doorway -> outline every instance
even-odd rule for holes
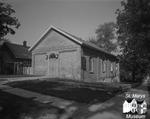
[[[59,77],[59,62],[58,53],[54,52],[50,52],[52,53],[49,53],[49,57],[48,68],[48,73],[49,77],[54,78]]]

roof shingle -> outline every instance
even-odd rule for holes
[[[59,28],[56,29],[58,29],[73,37],[79,41],[80,41],[84,44],[83,45],[94,49],[102,52],[108,55],[110,55],[116,58],[116,56],[106,51],[93,43],[88,41],[82,40],[82,39],[67,32]]]
[[[4,44],[10,49],[13,54],[15,58],[24,59],[31,59],[31,53],[28,51],[29,47],[24,47],[23,45],[15,44],[7,42]]]

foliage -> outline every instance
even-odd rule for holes
[[[141,79],[149,73],[150,65],[150,1],[148,0],[125,0],[121,2],[122,8],[123,9],[118,9],[116,13],[117,13],[117,20],[118,32],[117,30],[118,36],[118,40],[123,52],[121,60],[123,67],[125,71],[130,71],[132,74],[132,78],[133,80],[138,79],[138,80]]]
[[[89,40],[105,50],[109,52],[116,51],[117,46],[115,32],[116,28],[115,30],[116,26],[114,22],[107,22],[109,23],[105,23],[101,25],[99,25],[98,29],[97,27],[95,34],[96,32],[96,38],[95,40],[92,38]]]
[[[12,9],[11,5],[8,4],[0,1],[0,40],[3,40],[5,36],[9,33],[11,34],[15,34],[15,29],[17,29],[20,25],[20,24],[17,18],[13,16],[15,12],[16,11]]]

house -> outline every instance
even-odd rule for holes
[[[131,106],[131,112],[133,113],[137,112],[138,105],[136,100],[134,99],[133,99],[130,104]]]
[[[105,82],[119,81],[119,66],[118,59],[113,55],[107,52],[95,45],[89,42],[83,40],[73,35],[53,26],[51,26],[33,46],[29,49],[32,53],[32,62],[33,74],[38,75],[42,75],[53,78],[55,77],[60,78],[65,78],[84,81],[90,82],[107,81]]]
[[[139,106],[138,109],[138,113],[141,114],[145,114],[147,111],[147,104],[145,100],[142,102],[142,104],[137,105]]]
[[[0,74],[12,74],[10,75],[14,74],[16,75],[25,74],[29,74],[31,73],[30,69],[31,71],[31,54],[28,50],[29,48],[26,44],[28,43],[25,41],[24,40],[23,45],[11,43],[9,42],[5,42],[0,45]]]
[[[131,110],[131,104],[126,101],[128,100],[125,100],[123,104],[123,113],[129,113]]]

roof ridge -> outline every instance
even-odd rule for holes
[[[47,29],[44,33],[41,38],[36,41],[33,45],[33,46],[30,47],[29,51],[31,51],[42,41],[44,36],[52,29],[56,31],[61,34],[62,34],[67,37],[71,39],[80,45],[85,45],[86,46],[94,49],[105,53],[114,57],[116,57],[116,56],[106,51],[93,43],[92,43],[88,41],[83,40],[82,38],[76,37],[76,36],[71,34],[71,33],[66,32],[66,31],[56,27],[52,25],[51,24],[50,28]]]
[[[5,43],[5,44],[10,50],[14,56],[16,58],[29,59],[31,59],[30,55],[31,57],[31,53],[28,51],[29,47],[24,47],[23,45],[12,43]]]
[[[74,37],[72,37],[74,36],[68,33],[63,30],[61,30],[61,29],[56,27],[52,25],[43,33],[43,34],[40,39],[39,39],[33,44],[34,45],[30,47],[29,51],[33,51],[32,50],[42,39],[51,29],[53,29],[62,34],[66,36],[67,37],[68,37],[76,42],[80,44],[82,44],[82,42],[78,39]]]
[[[10,42],[5,42],[5,43],[13,45],[21,46],[25,48],[29,48],[31,46],[28,46],[24,47],[23,44],[19,44]]]

